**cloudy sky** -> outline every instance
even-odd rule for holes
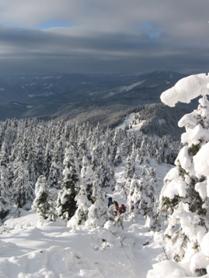
[[[122,72],[128,73],[149,71],[158,69],[163,70],[173,70],[193,72],[205,71],[209,70],[209,0],[203,0],[71,0],[0,0],[0,70],[7,72]]]

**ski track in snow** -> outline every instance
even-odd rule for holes
[[[118,278],[145,278],[149,269],[151,269],[156,257],[162,250],[152,244],[152,236],[143,226],[143,220],[136,223],[125,223],[125,229],[116,234],[111,234],[109,231],[102,229],[91,231],[87,230],[72,232],[61,222],[39,226],[37,218],[32,212],[22,217],[8,220],[1,228],[0,241],[0,278],[29,278],[33,277],[38,278],[46,277],[53,278],[57,277],[64,278],[86,277],[87,278],[107,278],[111,277]],[[103,239],[107,240],[104,243]]]

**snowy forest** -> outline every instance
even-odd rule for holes
[[[10,120],[0,123],[0,142],[1,146],[0,155],[0,179],[1,187],[0,214],[2,220],[9,213],[18,213],[20,209],[31,209],[32,204],[44,218],[62,217],[69,220],[79,208],[79,200],[75,201],[82,194],[88,204],[86,213],[98,198],[103,198],[99,194],[104,194],[104,202],[108,194],[113,194],[116,188],[115,173],[120,167],[124,167],[124,182],[121,186],[127,196],[127,202],[132,181],[138,175],[136,165],[142,171],[147,171],[146,178],[148,176],[152,177],[154,170],[148,161],[154,158],[160,163],[162,162],[172,164],[176,155],[177,147],[177,142],[173,142],[170,137],[150,137],[139,132],[134,132],[129,129],[105,129],[99,126],[93,126],[89,124],[71,124],[70,121],[61,121],[15,120]]]
[[[140,117],[134,114],[133,122],[113,128],[106,128],[88,123],[72,123],[68,120],[53,120],[45,121],[36,119],[8,120],[0,123],[0,215],[1,219],[0,234],[0,243],[2,250],[0,261],[0,277],[108,277],[115,270],[114,277],[164,278],[209,277],[209,191],[208,187],[209,171],[208,155],[209,151],[209,108],[208,91],[209,77],[205,73],[184,78],[177,82],[175,86],[162,93],[160,101],[173,108],[178,102],[187,103],[200,96],[197,108],[179,119],[178,125],[182,130],[181,142],[175,141],[169,136],[162,137],[144,134],[140,129]]]

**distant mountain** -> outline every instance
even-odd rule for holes
[[[31,117],[38,117],[42,118],[55,117],[63,117],[78,120],[88,120],[110,125],[115,125],[123,116],[131,111],[135,108],[145,104],[158,103],[161,92],[174,84],[179,79],[183,77],[182,74],[174,72],[166,72],[159,71],[143,74],[122,75],[92,74],[76,74],[30,75],[18,75],[8,76],[4,75],[0,76],[0,120],[14,117],[18,118]]]

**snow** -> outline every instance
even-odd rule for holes
[[[137,122],[134,121],[136,116],[139,114],[137,113],[132,113],[127,116],[126,116],[124,120],[121,124],[116,127],[118,129],[122,129],[129,128],[131,125],[131,127],[130,131],[134,131],[135,132],[141,130],[143,127],[147,122],[147,120],[137,120]],[[160,122],[160,124],[163,124],[163,122]]]
[[[177,166],[179,162],[181,166],[186,172],[193,172],[193,169],[192,160],[188,153],[188,146],[184,146],[180,151],[178,155],[175,163],[176,163]]]
[[[136,222],[126,224],[124,229],[117,234],[113,234],[109,231],[104,229],[72,231],[64,225],[64,222],[48,223],[40,223],[37,218],[33,213],[29,213],[21,217],[9,220],[1,227],[0,240],[1,249],[0,254],[0,277],[8,277],[29,278],[34,277],[39,278],[48,277],[52,278],[57,277],[81,277],[110,278],[114,274],[114,278],[134,278],[136,277],[145,278],[148,271],[151,268],[156,256],[163,251],[152,244],[152,234],[147,232],[143,225],[142,219]]]
[[[203,254],[207,257],[209,257],[209,233],[206,233],[202,239],[201,243],[200,247],[201,245],[201,250]]]
[[[163,192],[162,193],[164,197],[168,197],[168,198],[172,199],[176,196],[185,197],[186,194],[185,185],[186,187],[186,183],[182,181],[184,180],[181,178],[179,178],[175,180],[170,182],[168,185],[163,188]]]
[[[125,118],[123,122],[124,123],[122,123],[116,128],[119,129],[124,129],[130,125],[134,119],[135,115],[135,113],[132,113],[127,116]]]
[[[179,176],[179,172],[177,168],[177,167],[171,169],[170,170],[167,174],[164,179],[165,184],[161,192],[161,197],[159,198],[166,197],[171,198],[171,199],[178,195],[182,197],[183,197],[186,195],[186,191],[185,186],[186,188],[186,184],[185,182],[181,176]]]
[[[195,269],[198,269],[207,268],[207,267],[209,263],[209,259],[204,256],[205,255],[200,252],[197,253],[193,256],[192,256],[190,264],[190,267],[193,273],[195,273]]]
[[[172,87],[161,94],[161,101],[165,104],[171,107],[173,107],[179,102],[185,103],[189,103],[192,99],[194,99],[199,96],[204,96],[209,94],[209,85],[208,87],[209,81],[209,76],[206,74],[202,73],[202,74],[191,75],[180,80]]]
[[[0,228],[0,277],[9,278],[46,278],[77,278],[81,277],[90,278],[107,278],[111,277],[118,278],[146,278],[148,272],[157,261],[162,257],[163,251],[160,242],[153,239],[154,233],[149,231],[145,226],[145,221],[144,217],[140,216],[134,219],[129,219],[129,217],[124,217],[123,227],[114,226],[110,221],[105,223],[105,228],[93,228],[87,225],[75,230],[71,229],[66,226],[66,221],[58,220],[55,222],[50,222],[42,219],[32,212],[23,212],[19,218],[9,218]],[[118,201],[120,204],[125,202],[126,197],[121,189],[121,184],[125,181],[124,176],[125,164],[121,164],[116,170],[116,179],[118,188],[113,195],[113,199]],[[159,193],[163,178],[170,166],[166,164],[158,164],[154,159],[150,161],[150,165],[156,169],[158,184],[157,190]]]
[[[207,198],[207,182],[205,181],[197,183],[196,182],[195,189],[199,194],[203,201],[204,200]]]
[[[188,277],[188,275],[195,276],[208,277],[209,269],[209,247],[208,219],[209,167],[208,157],[209,151],[209,102],[207,96],[209,93],[209,76],[205,74],[199,74],[184,78],[177,82],[175,86],[162,93],[161,100],[167,105],[173,107],[178,102],[188,103],[193,99],[200,96],[198,108],[191,113],[182,117],[178,125],[185,128],[185,133],[182,134],[181,139],[182,147],[175,162],[176,166],[166,175],[163,188],[161,194],[161,198],[168,197],[172,202],[175,196],[176,198],[175,202],[166,204],[171,212],[167,214],[168,218],[167,227],[165,231],[165,250],[169,257],[179,263],[173,263],[169,261],[159,263],[153,266],[153,270],[149,272],[148,278],[157,278],[159,272],[166,277]],[[197,208],[200,203],[202,211]],[[200,193],[197,196],[196,192]]]
[[[193,159],[194,161],[194,165],[195,171],[198,176],[209,176],[209,163],[208,159],[209,149],[209,143],[208,143],[201,147],[201,148],[198,152],[194,157]]]
[[[140,81],[134,83],[127,86],[124,86],[120,87],[120,92],[128,92],[137,87],[141,85],[146,81],[144,80]]]
[[[187,132],[183,133],[181,137],[181,140],[183,144],[189,143],[188,144],[189,146],[194,145],[198,145],[203,139],[205,140],[209,140],[209,132],[208,130],[203,128],[199,123],[198,125],[191,129],[187,128]]]
[[[161,261],[163,262],[156,264],[153,266],[153,270],[150,270],[147,276],[147,278],[183,278],[186,276],[184,270],[180,268],[177,264],[168,260],[164,261]]]

